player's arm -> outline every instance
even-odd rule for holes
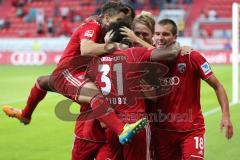
[[[138,37],[136,39],[136,43],[137,43],[143,47],[151,49],[155,48],[155,47],[145,41]]]
[[[81,26],[81,34],[79,35],[80,43],[80,49],[81,55],[86,56],[93,56],[111,52],[115,50],[117,46],[114,44],[104,43],[102,44],[98,43],[102,35],[101,26],[97,23],[86,23]]]
[[[117,44],[113,43],[106,43],[100,44],[95,42],[91,40],[86,39],[82,39],[84,40],[81,40],[81,46],[80,51],[81,49],[81,54],[84,56],[89,56],[100,55],[105,53],[109,53],[113,51],[117,48]]]
[[[221,130],[225,128],[226,129],[226,133],[225,135],[227,139],[230,139],[232,137],[233,133],[233,129],[231,121],[230,122],[229,104],[228,100],[227,95],[224,88],[217,78],[214,75],[212,71],[210,66],[206,60],[199,52],[195,51],[193,51],[192,53],[191,51],[190,57],[189,57],[191,61],[192,67],[195,68],[196,73],[198,73],[201,79],[205,80],[214,90],[216,94],[217,98],[222,110],[222,117],[220,125],[221,129]]]
[[[213,88],[215,92],[219,103],[221,107],[222,113],[222,118],[220,126],[221,130],[225,128],[226,129],[226,133],[225,135],[227,139],[230,139],[233,135],[233,127],[230,118],[229,106],[229,102],[227,96],[227,95],[223,86],[219,81],[214,75],[213,75],[208,78],[208,79],[204,80]]]
[[[169,60],[173,60],[177,58],[178,54],[181,49],[179,43],[177,43],[177,42],[173,44],[166,48],[157,48],[153,50],[152,51],[150,57],[151,61]]]
[[[184,46],[180,47],[180,44],[177,42],[174,43],[168,47],[166,48],[159,48],[152,50],[152,52],[150,56],[151,61],[158,61],[163,60],[170,61],[176,59],[179,53],[182,55],[189,54],[193,49],[189,46]]]

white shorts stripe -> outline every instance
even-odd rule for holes
[[[65,79],[74,86],[77,87],[78,87],[78,84],[77,84],[69,78],[70,77],[65,74],[67,73],[62,72],[62,74],[63,74]]]
[[[71,74],[68,70],[64,70],[62,73],[66,79],[68,81],[72,84],[77,87],[80,87],[81,85],[79,81],[71,75]]]
[[[66,70],[67,75],[73,80],[80,86],[83,84],[79,81],[79,80],[72,76],[72,74],[68,71],[70,70]]]
[[[77,92],[76,90],[74,99],[77,100],[78,100],[79,94],[79,90],[81,89],[81,85],[82,86],[89,80],[87,79],[83,79],[83,80],[82,82],[77,79],[78,78],[73,77],[73,76],[69,71],[68,69],[65,69],[62,73],[64,77],[66,80],[77,88]]]
[[[80,84],[78,80],[71,75],[68,71],[69,70],[66,70],[61,73],[63,74],[65,79],[77,88],[77,92],[76,90],[74,100],[77,100],[78,98],[78,90],[79,90],[81,85]]]
[[[62,72],[63,75],[66,80],[72,84],[72,85],[77,86],[77,84],[69,78],[69,76],[65,73],[67,72]]]

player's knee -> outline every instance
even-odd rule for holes
[[[40,88],[47,91],[51,91],[51,87],[49,86],[49,82],[50,76],[41,76],[37,78],[37,82]]]

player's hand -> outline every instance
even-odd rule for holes
[[[180,44],[177,42],[175,42],[170,45],[166,47],[168,48],[165,48],[165,51],[168,51],[168,54],[171,55],[172,58],[170,59],[175,59],[180,51],[181,49]]]
[[[189,46],[182,46],[181,49],[181,54],[182,56],[190,53],[190,52],[194,49]]]
[[[109,43],[114,34],[114,32],[115,31],[111,30],[107,32],[104,38],[105,43]]]
[[[180,43],[176,42],[173,42],[167,46],[166,47],[165,49],[169,49],[167,50],[172,51],[179,52],[181,49]]]
[[[117,45],[116,49],[121,50],[125,50],[129,48],[129,46],[123,43],[114,43]]]
[[[122,35],[126,36],[125,39],[126,39],[133,43],[136,42],[137,42],[138,38],[132,30],[126,27],[122,27],[121,29],[120,27],[121,33]]]
[[[221,132],[225,130],[225,136],[227,139],[231,139],[233,135],[233,127],[230,119],[229,116],[224,116],[223,114],[222,119],[220,124],[220,128]]]

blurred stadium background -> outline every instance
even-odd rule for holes
[[[99,13],[99,7],[106,0],[0,0],[0,105],[8,104],[13,105],[19,108],[23,108],[30,88],[38,76],[51,73],[68,41],[71,34],[74,30],[86,17]],[[131,0],[133,1],[122,0],[135,8],[137,14],[144,10],[150,11],[156,16],[156,20],[166,17],[175,20],[179,27],[179,42],[183,45],[189,45],[196,49],[201,51],[212,65],[215,73],[226,88],[231,103],[232,100],[232,89],[239,86],[232,86],[232,67],[231,63],[232,43],[232,3],[240,0]],[[9,119],[0,111],[0,160],[13,160],[17,159],[28,160],[41,160],[45,159],[52,160],[61,160],[70,159],[71,147],[73,139],[73,132],[74,122],[65,122],[58,119],[54,113],[54,107],[63,97],[53,93],[49,93],[46,99],[41,102],[34,115],[30,126],[25,126],[22,125],[13,120]],[[240,136],[239,131],[240,112],[239,103],[231,105],[231,116],[235,130],[235,134],[232,140],[227,141],[219,131],[219,123],[221,116],[216,97],[214,91],[203,82],[201,96],[202,108],[206,119],[206,160],[239,160]],[[73,111],[78,112],[78,107],[74,106]]]

